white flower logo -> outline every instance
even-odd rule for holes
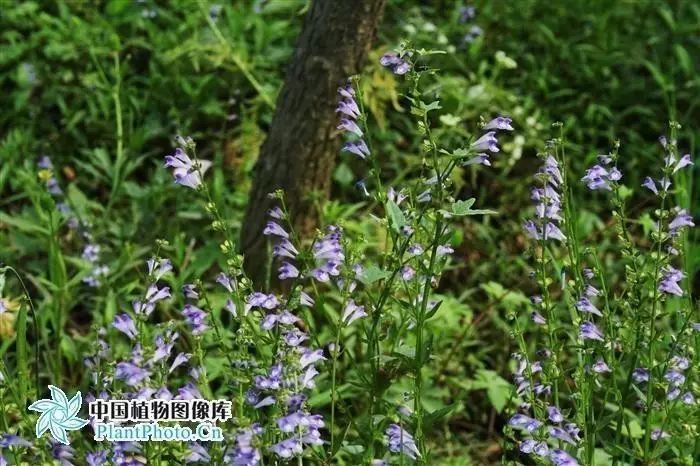
[[[42,413],[37,422],[35,431],[37,438],[41,437],[43,433],[49,430],[54,439],[64,444],[69,445],[67,431],[79,430],[90,421],[76,417],[82,405],[82,400],[81,393],[77,392],[73,398],[69,400],[64,392],[59,388],[52,385],[48,385],[51,395],[51,399],[42,399],[37,401],[30,405],[28,409]]]

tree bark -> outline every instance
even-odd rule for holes
[[[278,99],[271,127],[256,164],[241,240],[242,250],[246,257],[244,266],[249,276],[258,284],[264,279],[267,261],[267,245],[262,233],[267,220],[267,210],[274,204],[267,195],[277,189],[283,189],[295,230],[302,237],[310,237],[313,233],[318,221],[314,199],[325,199],[329,196],[331,175],[339,145],[337,126],[338,118],[335,109],[338,101],[337,90],[349,77],[359,72],[375,36],[387,0],[312,0]]]

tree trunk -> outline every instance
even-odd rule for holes
[[[273,204],[267,195],[277,189],[283,189],[295,229],[302,238],[312,235],[318,220],[314,199],[328,199],[331,176],[339,146],[336,107],[338,99],[337,90],[349,77],[359,72],[369,50],[381,18],[386,0],[312,0],[290,65],[277,104],[271,127],[256,164],[242,235],[241,247],[246,257],[245,268],[250,277],[258,284],[263,280],[267,262],[266,238],[262,234],[267,218],[266,210]]]

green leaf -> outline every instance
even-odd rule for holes
[[[355,176],[352,171],[346,163],[340,163],[336,168],[333,175],[333,179],[342,186],[347,187],[351,185],[355,178]]]
[[[482,215],[497,214],[497,212],[492,210],[476,209],[472,211],[471,207],[475,202],[475,198],[469,198],[471,199],[457,201],[451,205],[451,210],[449,211],[442,210],[443,213],[450,216],[461,216]]]
[[[454,127],[462,121],[461,117],[450,114],[445,114],[440,116],[440,121],[446,126]]]
[[[475,203],[476,199],[475,198],[471,198],[466,200],[460,200],[453,203],[451,207],[452,215],[459,216],[469,215],[468,214],[472,205]]]
[[[406,220],[404,214],[395,202],[388,199],[386,209],[387,207],[387,212],[390,222],[391,227],[395,232],[400,233],[402,227],[406,225]]]
[[[474,384],[475,388],[485,388],[490,402],[494,408],[498,413],[502,412],[506,405],[512,394],[512,387],[510,383],[501,377],[494,371],[483,369],[477,371]]]
[[[372,264],[364,270],[359,280],[366,285],[368,285],[378,281],[389,277],[390,273],[386,271],[381,269],[377,265]]]
[[[426,104],[423,102],[420,103],[421,108],[427,113],[433,110],[437,110],[443,108],[440,106],[440,102],[441,101],[437,100],[430,103],[431,104]]]

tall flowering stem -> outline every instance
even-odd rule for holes
[[[690,156],[679,156],[675,139],[676,126],[672,123],[670,140],[661,139],[664,151],[662,177],[657,180],[647,177],[642,185],[659,199],[660,208],[653,213],[657,218],[651,232],[651,247],[647,252],[634,243],[625,212],[625,200],[632,192],[621,183],[623,175],[618,166],[619,142],[611,153],[597,156],[597,163],[587,170],[581,180],[590,191],[603,195],[612,192],[613,211],[625,266],[625,285],[618,291],[609,289],[596,247],[583,248],[576,225],[576,207],[572,201],[563,135],[549,142],[538,177],[540,184],[532,192],[535,208],[535,218],[524,223],[526,231],[541,248],[536,275],[543,296],[533,296],[532,301],[536,308],[531,314],[533,325],[547,328],[546,347],[537,351],[538,361],[518,353],[515,357],[516,394],[529,396],[509,421],[508,431],[520,431],[519,451],[537,461],[570,466],[580,464],[575,455],[581,455],[582,464],[593,465],[602,447],[614,463],[639,461],[652,464],[669,454],[663,442],[671,436],[680,436],[675,445],[683,445],[686,452],[698,447],[682,437],[693,429],[682,424],[698,415],[691,360],[695,349],[688,344],[692,309],[675,315],[668,312],[667,300],[687,295],[682,286],[686,275],[674,267],[675,257],[683,255],[682,240],[685,230],[694,226],[693,218],[681,207],[667,208],[673,174],[693,163]],[[570,312],[571,320],[555,311],[557,294],[547,292],[551,282],[543,257],[553,240],[566,244],[567,261],[561,274],[562,298]],[[567,346],[560,337],[571,327],[577,329],[578,342]],[[516,334],[521,352],[527,352],[520,321],[516,319]],[[632,435],[634,423],[642,428],[638,442]],[[676,333],[661,332],[662,324],[668,325]],[[553,248],[549,255],[556,261],[556,252]],[[577,424],[567,421],[568,417],[575,419]],[[630,400],[635,393],[638,400]]]
[[[498,117],[481,125],[485,133],[469,141],[467,147],[453,152],[441,148],[432,128],[434,113],[440,109],[439,101],[426,101],[428,93],[424,91],[424,82],[432,73],[419,63],[432,53],[404,48],[399,51],[386,53],[379,62],[397,76],[403,76],[407,82],[408,92],[405,97],[415,118],[423,162],[420,180],[399,190],[389,188],[384,194],[376,154],[363,152],[364,143],[356,143],[346,150],[370,162],[370,170],[375,178],[375,187],[382,191],[371,193],[377,203],[384,206],[385,219],[382,223],[390,240],[390,245],[380,257],[378,286],[374,287],[372,318],[367,330],[368,359],[370,363],[373,391],[368,413],[369,431],[373,432],[377,426],[375,419],[386,404],[384,398],[387,370],[382,365],[382,324],[395,305],[403,302],[411,303],[403,319],[410,319],[397,324],[397,337],[403,332],[410,333],[414,354],[406,364],[412,376],[412,394],[404,402],[411,402],[412,408],[402,405],[397,408],[399,419],[385,430],[385,440],[391,453],[399,453],[401,465],[408,459],[421,464],[428,464],[429,460],[426,446],[424,401],[425,389],[424,371],[431,358],[431,345],[427,332],[428,321],[439,311],[440,303],[432,300],[432,293],[453,249],[446,243],[451,220],[456,217],[488,213],[469,209],[475,200],[456,201],[449,191],[451,174],[459,166],[490,165],[489,154],[499,151],[495,135],[497,131],[509,131],[513,129],[509,117]],[[376,459],[377,448],[371,440],[364,461],[385,461]],[[367,137],[364,133],[359,134],[347,121],[341,125],[356,136]],[[345,89],[345,97],[355,94]],[[413,428],[413,436],[406,428]],[[359,120],[366,121],[364,114]]]

